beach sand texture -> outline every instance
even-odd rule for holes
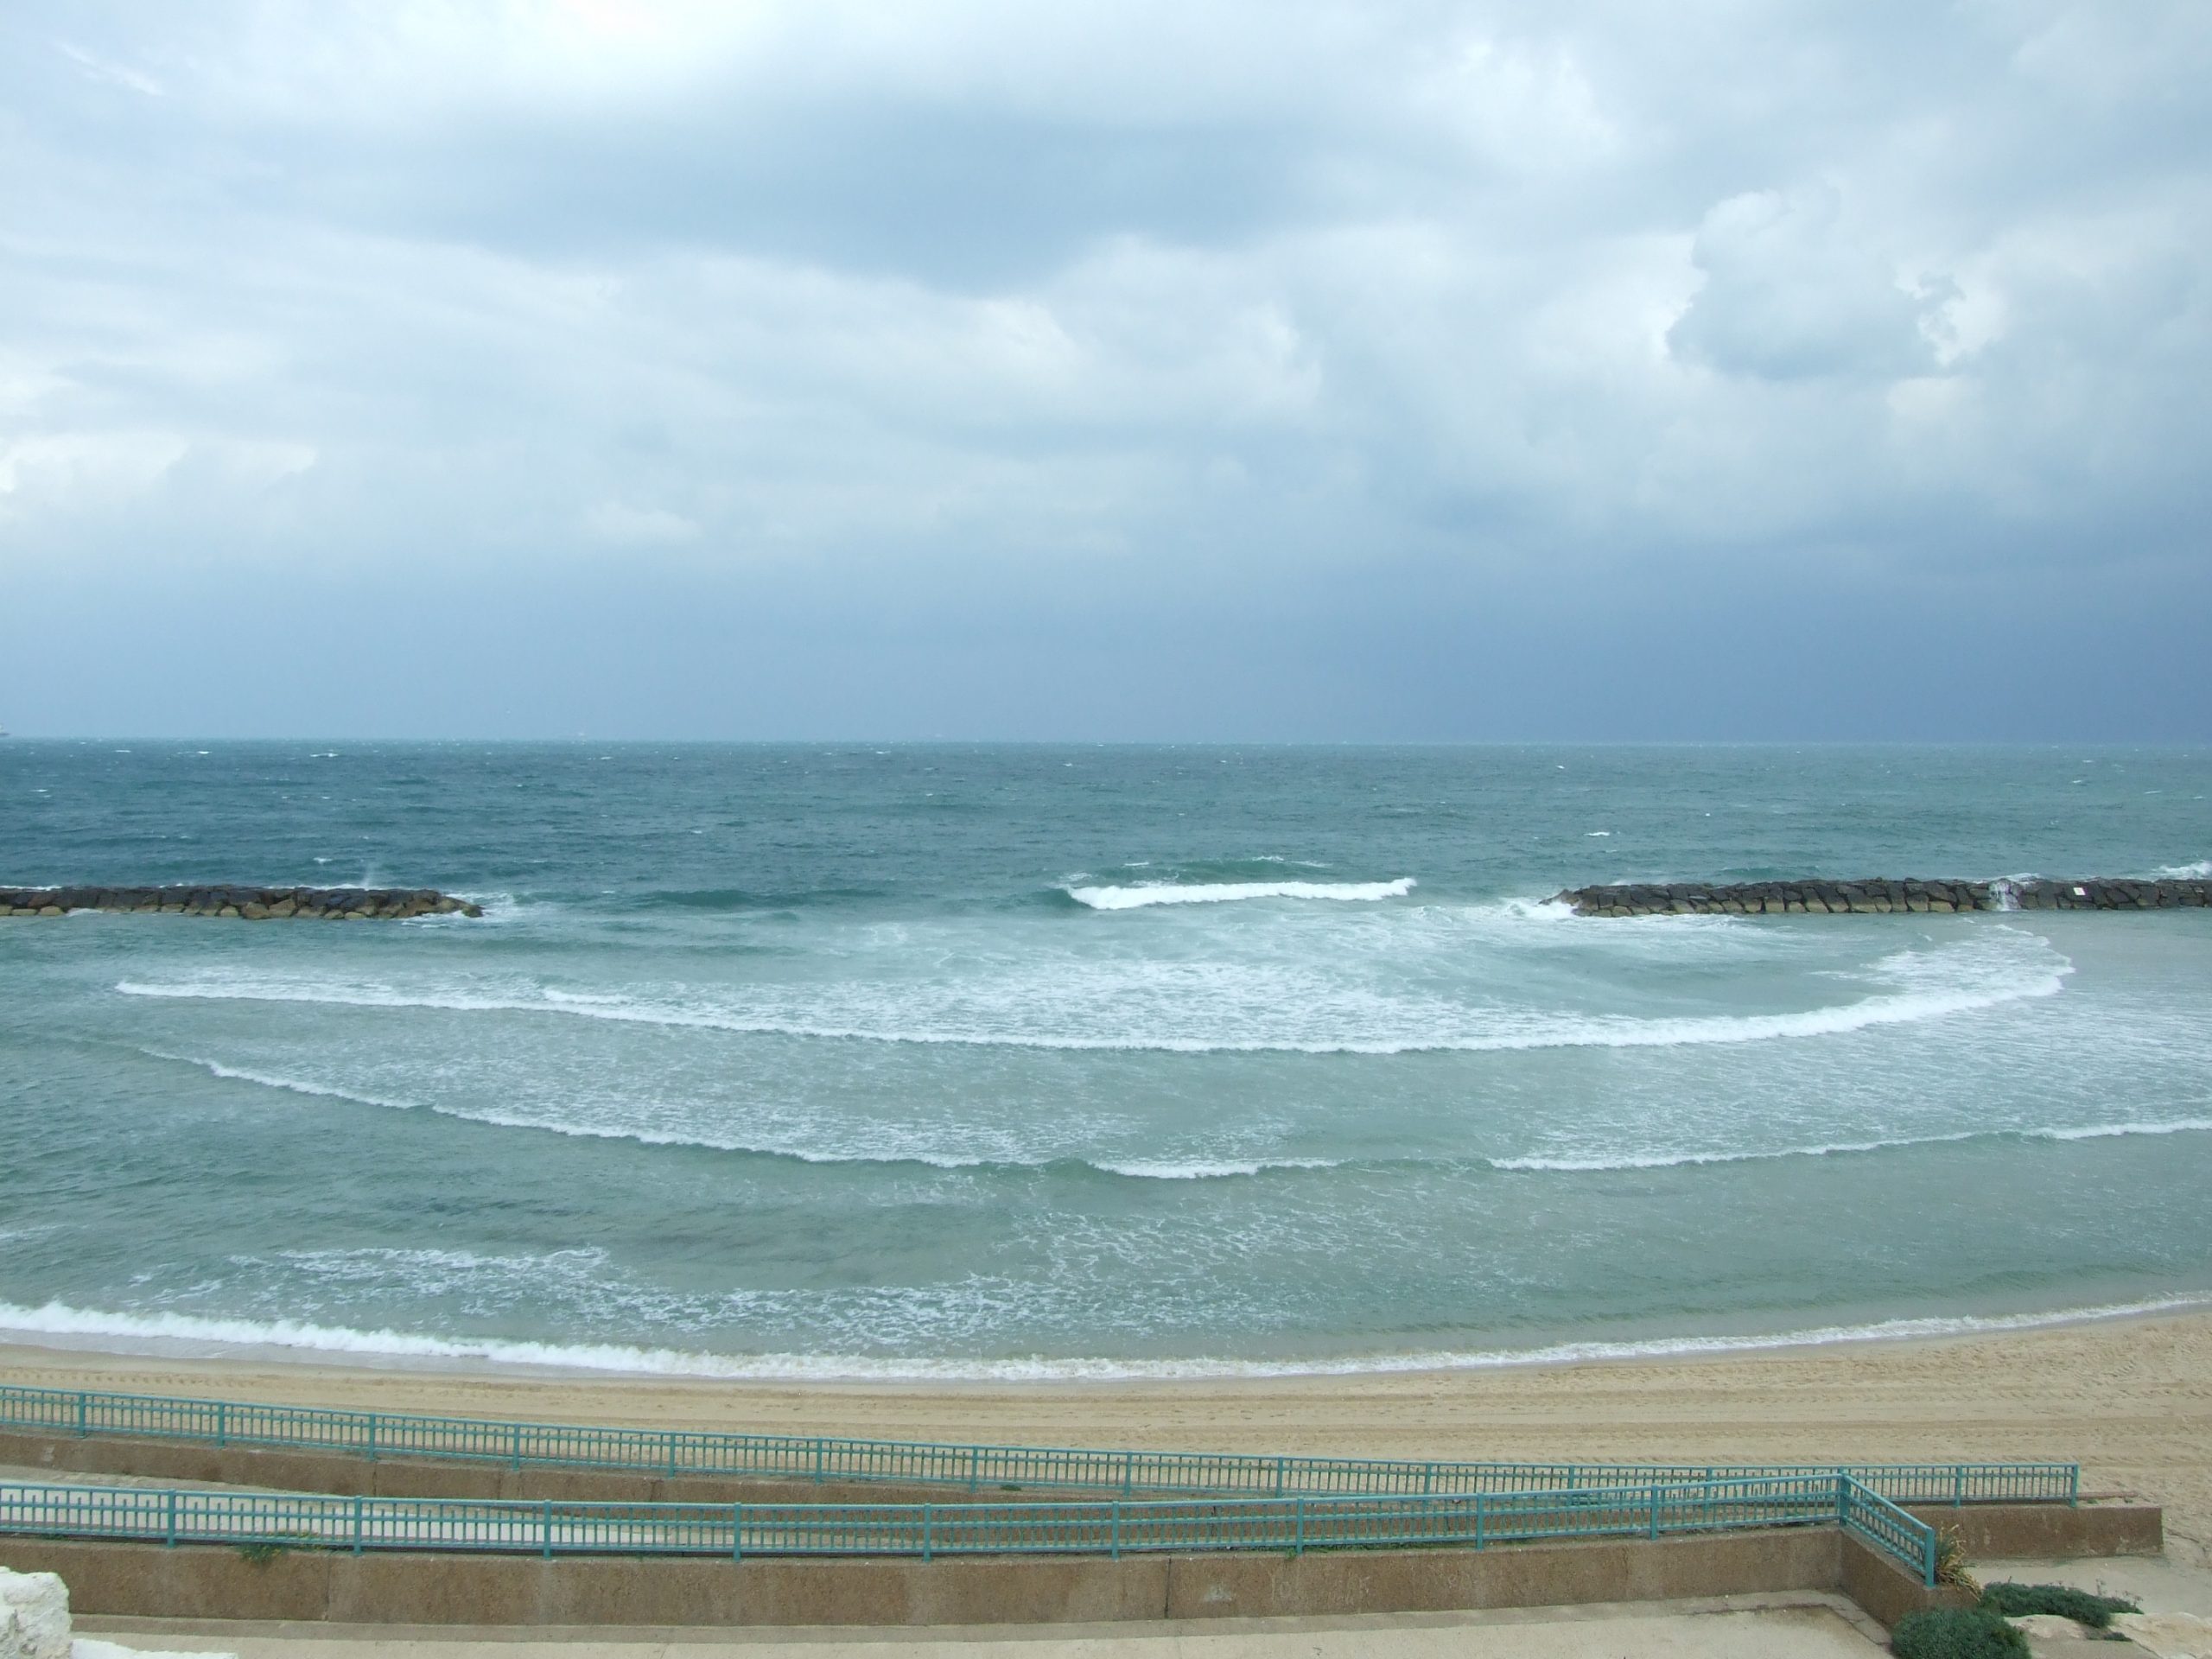
[[[2080,1461],[2085,1492],[2128,1492],[2164,1503],[2169,1555],[2189,1565],[2212,1566],[2212,1313],[2187,1313],[1956,1338],[1824,1347],[1691,1360],[1647,1360],[1467,1371],[1166,1383],[979,1385],[773,1384],[481,1370],[380,1370],[249,1360],[180,1359],[0,1346],[0,1382],[495,1418],[878,1438],[1446,1459],[1792,1462],[2044,1459]]]

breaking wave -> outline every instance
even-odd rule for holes
[[[2212,1131],[2212,1119],[2195,1119],[2024,1128],[1986,1128],[1933,1135],[1834,1142],[1803,1147],[1733,1151],[1619,1153],[1485,1159],[1491,1168],[1510,1173],[1589,1173],[1643,1170],[1865,1154],[1989,1140],[2068,1141],[2143,1135],[2154,1136]]]
[[[766,1137],[734,1138],[705,1129],[672,1130],[620,1122],[545,1117],[458,1105],[416,1103],[151,1049],[141,1049],[149,1057],[196,1066],[218,1077],[307,1096],[398,1110],[421,1110],[464,1122],[587,1140],[625,1141],[642,1146],[687,1148],[822,1166],[921,1166],[936,1170],[1019,1173],[1079,1171],[1134,1180],[1183,1181],[1230,1179],[1276,1172],[1306,1172],[1352,1167],[1450,1170],[1481,1167],[1507,1174],[1618,1173],[1866,1154],[1980,1141],[2078,1141],[2212,1132],[2212,1118],[2196,1117],[2037,1127],[1986,1126],[1936,1135],[1883,1137],[1765,1148],[1630,1149],[1494,1156],[1446,1155],[1351,1159],[1305,1156],[1128,1156],[1048,1154],[1027,1158],[1005,1150],[963,1154],[914,1146],[884,1147],[880,1126],[870,1126],[868,1150]]]
[[[786,1353],[735,1355],[678,1349],[365,1330],[296,1320],[256,1320],[172,1313],[140,1313],[83,1309],[55,1300],[36,1306],[0,1302],[0,1332],[145,1351],[273,1350],[331,1360],[416,1361],[434,1368],[456,1363],[601,1373],[772,1381],[1053,1382],[1254,1378],[1484,1370],[1626,1359],[1686,1358],[1795,1348],[2018,1332],[2107,1319],[2184,1312],[2212,1305],[2212,1296],[2183,1294],[2140,1301],[1994,1316],[1932,1316],[1744,1335],[1698,1335],[1610,1342],[1586,1341],[1519,1349],[1418,1351],[1307,1359],[1050,1357],[964,1358]]]
[[[1257,1002],[1236,988],[1217,997],[1210,984],[1164,980],[1135,996],[1117,982],[1109,996],[1079,981],[1045,1004],[991,1010],[934,986],[861,987],[842,1018],[806,1017],[797,1010],[730,1006],[732,992],[644,995],[556,991],[540,988],[428,988],[219,974],[169,982],[122,980],[115,989],[138,997],[546,1015],[787,1039],[1069,1051],[1389,1055],[1436,1052],[1481,1052],[1578,1047],[1660,1048],[1809,1038],[1931,1020],[2060,994],[2073,963],[2033,935],[1928,952],[1901,951],[1872,965],[1867,976],[1889,987],[1851,1001],[1783,1013],[1650,1016],[1387,998],[1328,1007],[1270,995]]]
[[[1168,905],[1185,905],[1284,899],[1370,902],[1408,896],[1418,883],[1410,876],[1390,880],[1369,882],[1262,881],[1200,883],[1146,883],[1129,886],[1079,886],[1063,889],[1079,904],[1096,911],[1121,911]]]

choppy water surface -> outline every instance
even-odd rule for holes
[[[1582,1345],[1680,1344],[1906,1320],[2013,1318],[2212,1291],[2212,915],[1573,919],[1541,900],[1588,880],[2179,871],[2212,853],[2212,758],[2202,753],[1925,750],[1324,750],[32,744],[0,743],[0,880],[432,884],[484,899],[485,921],[266,925],[118,915],[0,924],[0,1326],[119,1342],[250,1343],[704,1370],[941,1375],[1400,1363]]]

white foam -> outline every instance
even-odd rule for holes
[[[243,1081],[270,1088],[315,1097],[341,1099],[360,1104],[398,1109],[412,1109],[414,1103],[376,1096],[283,1076],[226,1065],[210,1059],[145,1048],[137,1051],[147,1057],[195,1066],[221,1079]]]
[[[2212,1119],[2185,1119],[2165,1122],[2134,1122],[2064,1128],[2046,1128],[2024,1132],[2032,1137],[2068,1141],[2089,1139],[2139,1135],[2164,1135],[2185,1133],[2212,1131]]]
[[[575,1371],[737,1379],[906,1382],[1058,1382],[1268,1377],[1488,1370],[1611,1360],[1678,1358],[1792,1348],[1994,1333],[2185,1311],[2212,1306],[2212,1294],[2177,1294],[2152,1300],[2018,1314],[1922,1317],[1759,1333],[1567,1343],[1520,1350],[1435,1351],[1297,1359],[1049,1357],[972,1358],[791,1353],[734,1355],[655,1347],[454,1337],[325,1325],[295,1320],[257,1321],[168,1313],[143,1314],[81,1309],[54,1300],[37,1307],[0,1302],[0,1333],[140,1351],[273,1350],[345,1361],[460,1362]]]
[[[1948,1143],[1975,1139],[1979,1132],[1968,1131],[1944,1135],[1830,1143],[1798,1147],[1734,1152],[1601,1154],[1574,1156],[1533,1156],[1484,1160],[1492,1168],[1510,1173],[1601,1173],[1716,1165],[1871,1152],[1915,1146]]]
[[[2201,860],[2189,864],[2175,866],[2160,867],[2156,873],[2156,880],[2212,880],[2212,860]]]
[[[1223,1179],[1255,1175],[1270,1169],[1304,1170],[1338,1167],[1339,1160],[1322,1159],[1244,1160],[1169,1161],[1132,1160],[1128,1161],[1084,1160],[1100,1172],[1134,1179],[1166,1180],[1192,1180]]]
[[[1580,1047],[1639,1048],[1733,1044],[1843,1034],[1877,1027],[1929,1021],[2059,994],[2073,964],[2037,937],[2006,930],[1974,943],[1928,952],[1902,951],[1873,964],[1867,976],[1892,987],[1850,1001],[1794,1012],[1758,1014],[1692,1014],[1651,1018],[1571,1011],[1372,1001],[1323,1009],[1309,996],[1272,995],[1265,1010],[1231,1001],[1217,1007],[1184,993],[1181,982],[1152,988],[1148,1004],[1135,1005],[1119,985],[1084,988],[1046,1007],[990,1010],[972,996],[947,1001],[907,992],[899,1004],[842,1020],[664,998],[586,1000],[581,994],[442,987],[415,991],[388,984],[272,978],[226,971],[174,982],[119,981],[117,991],[132,996],[562,1016],[758,1036],[1041,1050],[1394,1055],[1432,1052],[1478,1052]],[[1564,906],[1526,905],[1526,918],[1565,918]],[[1097,1030],[1093,1023],[1103,1011],[1128,1022],[1118,1029]],[[1267,1029],[1294,1011],[1306,1031]]]
[[[947,1171],[997,1167],[1044,1169],[1062,1163],[1082,1165],[1102,1173],[1135,1179],[1185,1180],[1251,1176],[1269,1170],[1306,1170],[1340,1167],[1342,1160],[1317,1158],[1258,1158],[1249,1160],[1112,1160],[1084,1158],[957,1155],[917,1148],[880,1149],[880,1135],[870,1136],[875,1148],[866,1152],[653,1129],[627,1124],[583,1122],[445,1104],[425,1105],[219,1063],[207,1058],[143,1048],[137,1052],[151,1058],[193,1065],[219,1077],[307,1096],[397,1110],[419,1110],[492,1127],[537,1131],[573,1138],[620,1141],[647,1146],[690,1147],[820,1165],[920,1166]],[[28,1234],[0,1229],[0,1242]]]
[[[1386,882],[1319,882],[1301,880],[1201,884],[1147,883],[1125,887],[1104,886],[1071,887],[1065,889],[1077,902],[1098,911],[1120,911],[1161,906],[1290,899],[1370,903],[1408,895],[1416,885],[1414,878],[1404,877]]]
[[[2212,1118],[2155,1122],[2133,1122],[2070,1127],[1989,1128],[1924,1136],[1911,1136],[1745,1151],[1590,1154],[1548,1157],[1535,1156],[1484,1160],[1493,1168],[1506,1172],[1589,1173],[1654,1169],[1859,1154],[1993,1139],[2015,1139],[2072,1141],[2094,1139],[2212,1132]]]

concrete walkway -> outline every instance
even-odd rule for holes
[[[1984,1582],[2054,1583],[2136,1601],[2148,1613],[2185,1613],[2212,1619],[2212,1569],[2176,1561],[2170,1557],[2113,1557],[2101,1559],[1989,1560],[1974,1562],[1973,1571]]]
[[[1271,1619],[1055,1627],[855,1630],[608,1630],[330,1626],[83,1618],[79,1632],[143,1648],[237,1653],[243,1659],[888,1659],[895,1649],[910,1649],[920,1659],[1863,1659],[1886,1652],[1879,1628],[1842,1597],[1802,1592],[1695,1600],[1331,1619]]]

